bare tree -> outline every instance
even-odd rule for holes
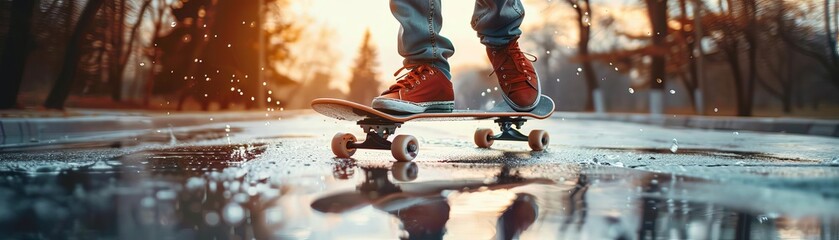
[[[667,1],[659,0],[645,0],[649,19],[651,24],[652,30],[651,34],[652,38],[652,44],[654,48],[663,49],[667,48],[666,38],[668,34],[668,24]],[[660,114],[664,112],[663,91],[665,85],[666,75],[666,56],[661,54],[651,55],[652,61],[650,68],[650,82],[651,86],[650,97],[650,113],[655,114]]]
[[[151,17],[153,26],[149,42],[151,46],[146,47],[147,55],[151,60],[150,67],[152,74],[147,75],[143,91],[142,104],[147,107],[149,107],[154,87],[154,77],[158,67],[162,50],[155,45],[157,44],[153,42],[161,35],[164,19],[169,15],[166,15],[167,11],[170,7],[170,4],[168,0],[156,0],[154,6],[155,8],[150,12],[152,13]]]
[[[33,0],[16,0],[11,3],[11,17],[8,38],[6,39],[4,51],[0,60],[0,75],[6,79],[0,90],[0,109],[5,109],[17,107],[17,97],[23,77],[24,70],[30,47],[32,22],[34,9],[37,2]]]
[[[573,7],[577,17],[577,25],[579,29],[579,40],[577,46],[578,55],[581,63],[583,76],[586,82],[588,96],[586,101],[585,110],[590,111],[605,112],[603,95],[598,85],[596,73],[591,60],[586,56],[590,55],[589,44],[591,37],[592,13],[590,0],[566,0],[566,2]]]
[[[67,45],[67,49],[65,53],[61,70],[55,84],[50,92],[48,97],[44,105],[46,108],[57,109],[63,109],[66,100],[75,81],[74,76],[77,69],[81,54],[81,50],[83,47],[85,34],[89,29],[97,13],[103,4],[104,0],[89,0],[86,4],[79,18]]]
[[[113,26],[115,38],[114,46],[111,52],[113,53],[112,59],[113,65],[109,67],[109,80],[111,84],[111,96],[114,101],[122,101],[122,88],[124,72],[128,61],[134,51],[134,44],[137,38],[138,31],[145,19],[145,15],[152,1],[153,0],[144,0],[137,13],[135,23],[131,24],[131,29],[127,37],[128,43],[124,43],[125,39],[124,32],[125,27],[126,9],[125,1],[122,0],[119,13],[115,18],[117,23]]]

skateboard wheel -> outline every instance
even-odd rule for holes
[[[391,146],[391,152],[393,156],[397,161],[402,162],[408,162],[413,160],[417,156],[419,148],[419,144],[417,139],[413,136],[409,135],[398,135],[393,139]]]
[[[476,130],[474,136],[474,140],[476,145],[480,148],[490,148],[494,142],[495,141],[490,138],[495,135],[491,129],[482,128]]]
[[[409,182],[414,180],[417,178],[419,169],[416,163],[412,162],[398,162],[394,163],[391,169],[394,179],[405,182]]]
[[[530,148],[534,151],[541,151],[545,149],[548,145],[550,140],[549,136],[547,132],[543,130],[534,130],[532,131],[531,131],[528,137],[528,141]]]
[[[331,148],[336,157],[341,158],[349,158],[355,153],[357,149],[353,148],[348,148],[348,143],[355,143],[357,140],[355,136],[349,133],[337,133],[332,139],[331,144]]]

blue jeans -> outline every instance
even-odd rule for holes
[[[445,73],[447,77],[451,80],[450,66],[447,59],[452,56],[455,50],[451,40],[439,34],[442,27],[441,0],[390,0],[391,12],[401,25],[398,37],[398,53],[406,59],[402,63],[406,66],[425,63],[430,63]],[[512,39],[521,34],[520,26],[524,17],[524,8],[519,0],[476,0],[471,24],[480,39],[481,43],[489,47],[497,47],[506,45]]]

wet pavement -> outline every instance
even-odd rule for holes
[[[0,214],[0,237],[12,239],[62,238],[177,239],[521,239],[839,239],[839,150],[839,139],[793,135],[672,129],[625,123],[567,121],[559,118],[525,124],[524,129],[544,128],[552,135],[552,144],[546,152],[530,152],[526,143],[497,142],[492,149],[477,149],[471,141],[475,127],[492,127],[492,122],[419,123],[406,125],[396,133],[416,135],[421,144],[419,157],[413,163],[394,163],[387,151],[360,151],[351,159],[334,159],[328,144],[335,131],[360,133],[353,123],[335,121],[310,114],[267,122],[225,123],[185,128],[159,129],[117,140],[5,149],[0,154]]]

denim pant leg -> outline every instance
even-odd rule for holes
[[[403,64],[407,66],[422,63],[431,63],[442,71],[451,79],[450,67],[447,59],[453,55],[454,51],[454,47],[451,41],[439,34],[442,27],[441,4],[441,0],[390,0],[391,12],[400,24],[400,29],[398,37],[398,53],[405,58]]]
[[[524,8],[520,0],[476,0],[476,2],[471,24],[483,44],[489,47],[496,47],[505,45],[523,32],[519,29],[525,15]]]

